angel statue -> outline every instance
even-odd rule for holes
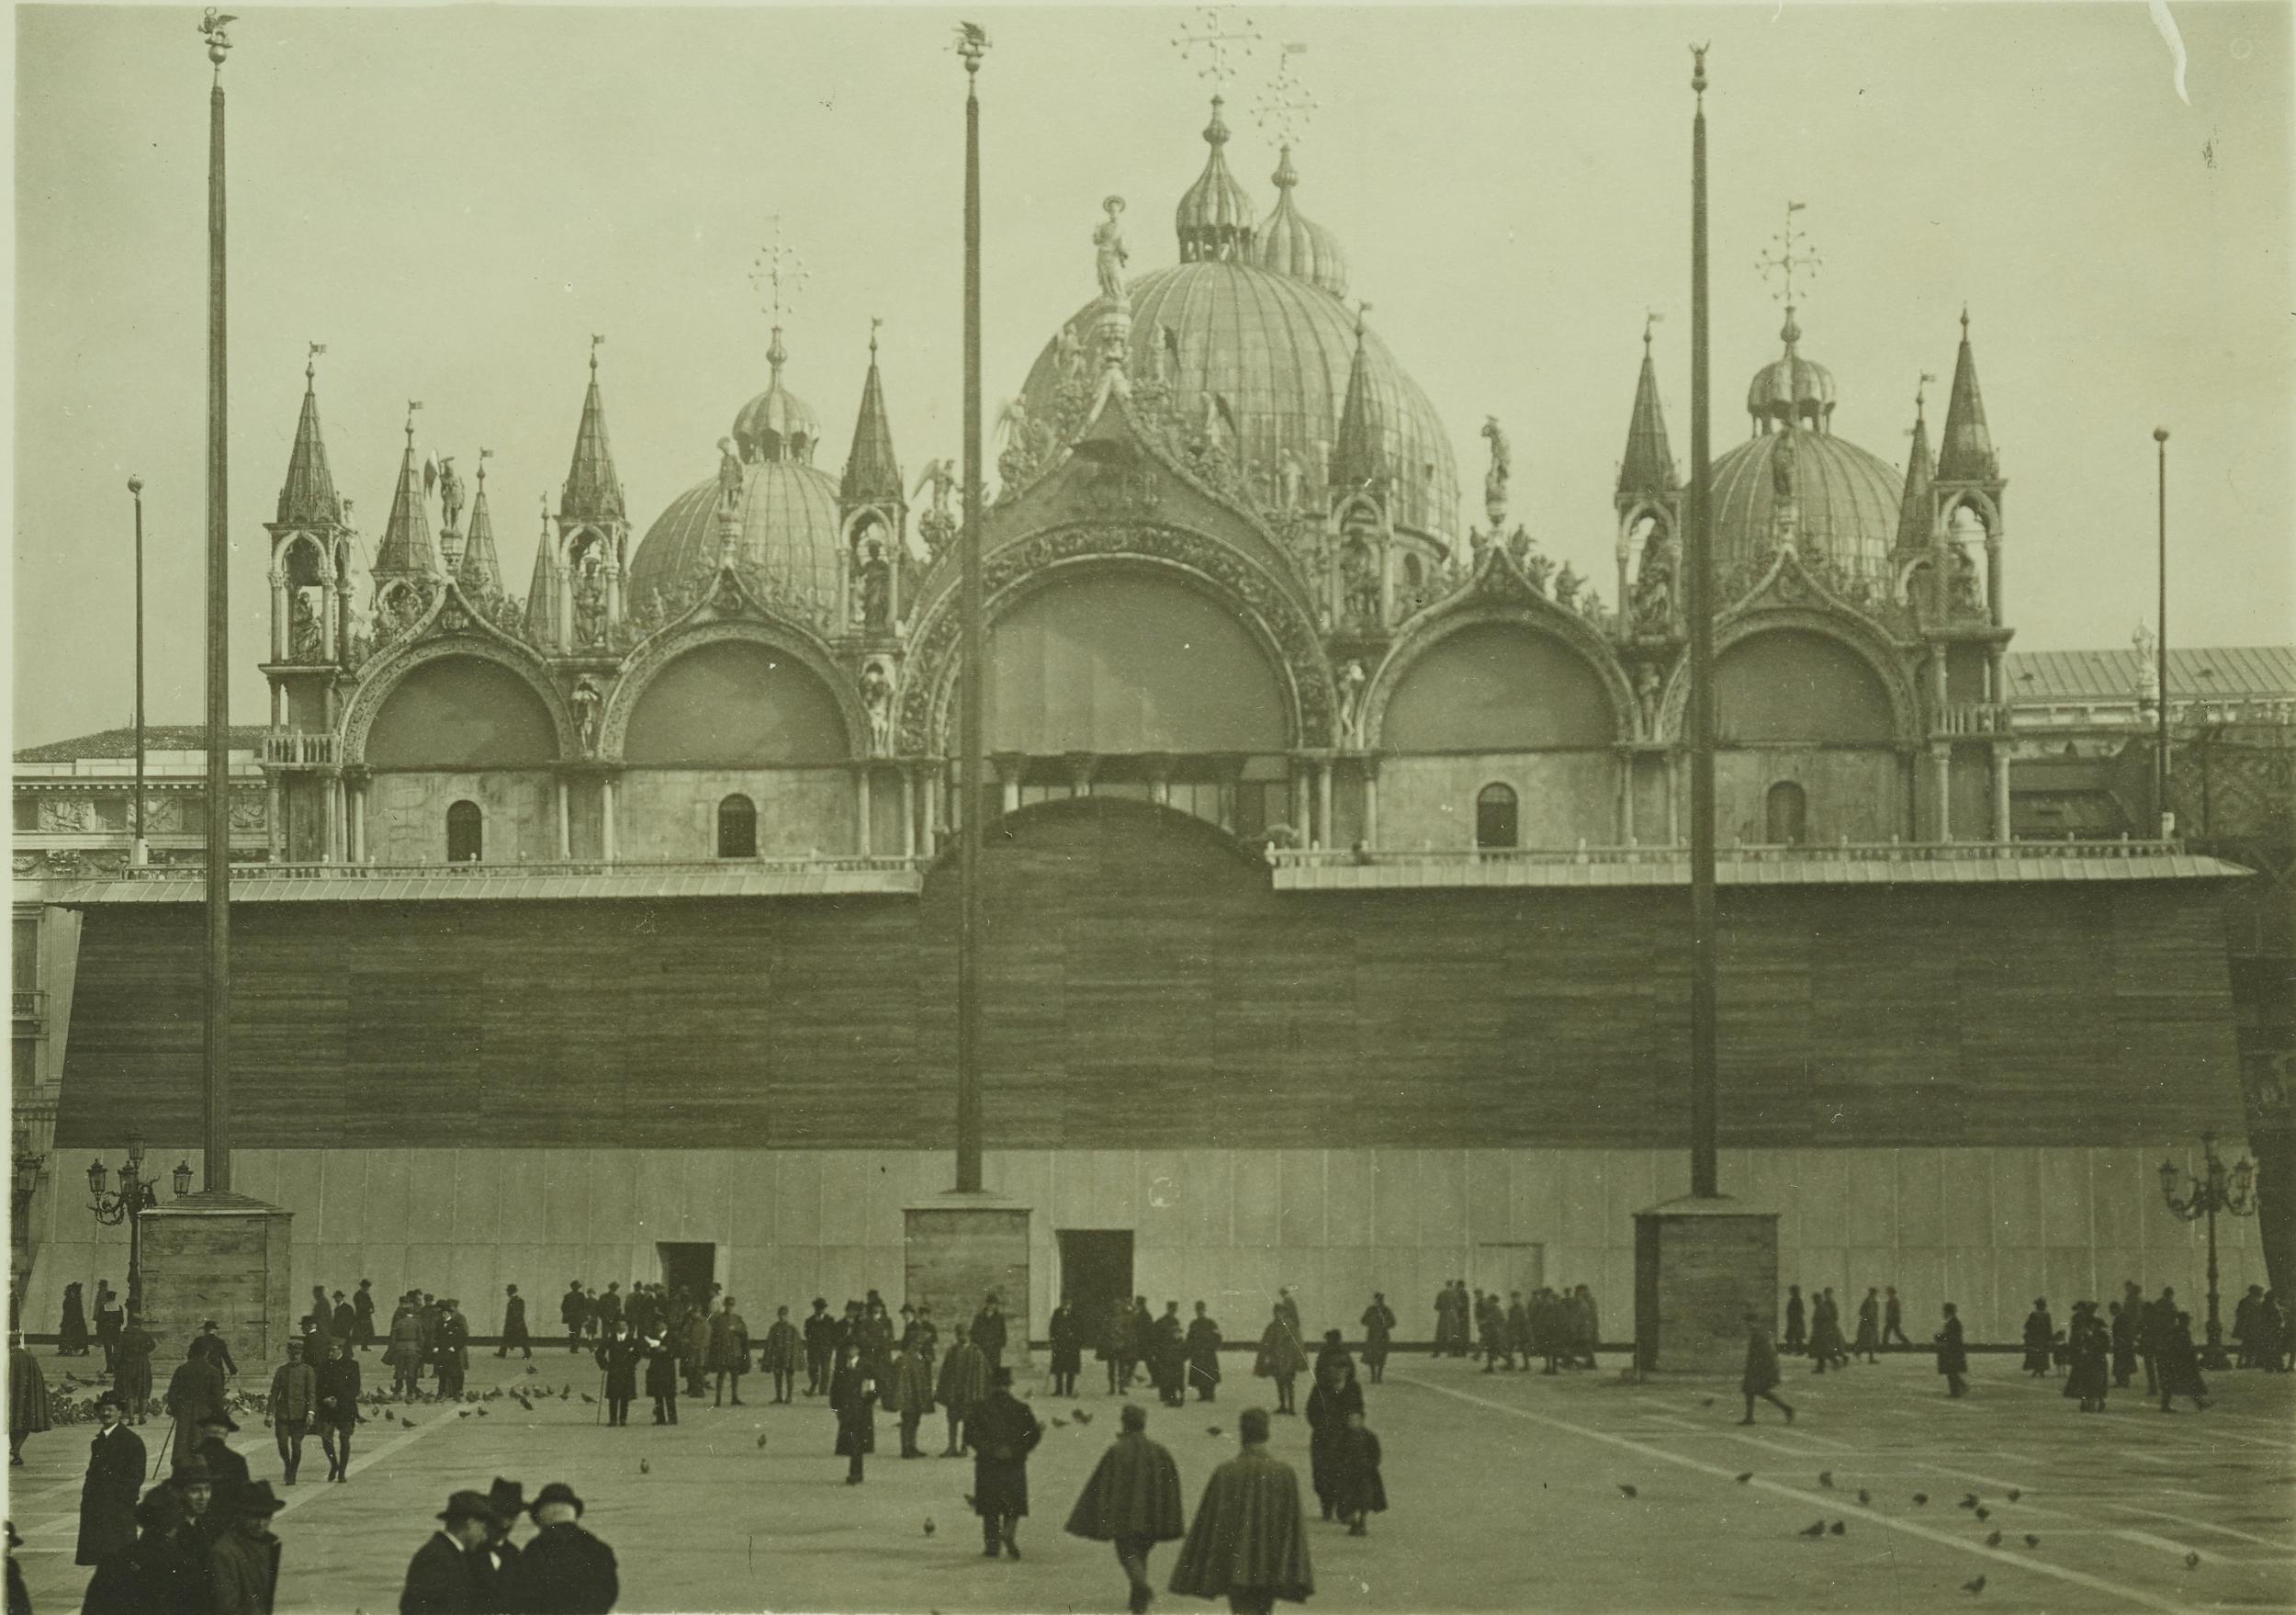
[[[1126,205],[1122,197],[1111,195],[1104,199],[1105,219],[1093,232],[1097,277],[1101,293],[1116,308],[1130,308],[1121,271],[1130,260],[1122,234],[1120,220]]]
[[[890,751],[893,728],[893,683],[883,660],[872,660],[865,666],[860,683],[860,691],[870,723],[875,748],[881,752]]]
[[[452,456],[445,456],[439,461],[438,489],[442,511],[442,530],[448,532],[459,532],[459,517],[464,506],[463,484],[454,469]]]
[[[1491,463],[1486,477],[1486,503],[1495,509],[1504,509],[1511,473],[1511,452],[1507,438],[1496,417],[1488,415],[1480,434],[1491,444]]]
[[[739,504],[744,489],[744,472],[733,438],[722,437],[717,444],[721,455],[717,476],[721,508],[732,510]]]
[[[931,493],[930,512],[944,514],[949,514],[950,501],[958,480],[958,474],[951,459],[945,457],[928,462],[911,496],[924,493],[929,487]]]
[[[1554,598],[1557,604],[1567,610],[1575,607],[1578,593],[1583,582],[1571,564],[1566,560],[1554,580]]]

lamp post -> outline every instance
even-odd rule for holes
[[[2201,1135],[2204,1158],[2203,1176],[2195,1179],[2171,1161],[2164,1161],[2159,1170],[2164,1199],[2171,1213],[2184,1222],[2207,1219],[2207,1296],[2206,1347],[2201,1365],[2212,1372],[2230,1367],[2222,1342],[2216,1223],[2219,1214],[2238,1217],[2256,1215],[2257,1207],[2253,1191],[2254,1166],[2245,1156],[2228,1169],[2213,1149],[2214,1133]]]
[[[125,1220],[130,1233],[126,1299],[130,1312],[140,1309],[141,1300],[140,1258],[140,1212],[158,1205],[157,1185],[142,1177],[143,1141],[140,1133],[130,1133],[125,1161],[119,1171],[119,1186],[116,1191],[108,1190],[108,1170],[100,1158],[92,1161],[87,1172],[91,1211],[99,1225],[117,1225]],[[180,1197],[189,1192],[193,1173],[186,1161],[181,1162],[171,1176],[174,1193]]]
[[[2170,435],[2166,427],[2156,427],[2152,435],[2156,445],[2157,544],[2157,638],[2155,647],[2157,695],[2155,773],[2155,833],[2165,841],[2173,835],[2173,821],[2169,803],[2170,772],[2170,718],[2166,620],[2167,598],[2167,553],[2166,529],[2166,444]]]
[[[144,586],[142,480],[132,474],[126,483],[134,503],[134,547],[135,690],[134,711],[135,739],[135,790],[131,864],[141,865],[148,861],[146,814],[146,763],[144,688]]]

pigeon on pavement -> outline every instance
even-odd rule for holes
[[[1798,1534],[1804,1537],[1815,1539],[1822,1538],[1826,1532],[1826,1522],[1821,1519],[1808,1527],[1802,1530]]]
[[[1972,1595],[1981,1594],[1986,1583],[1986,1577],[1981,1574],[1973,1580],[1963,1585],[1961,1590],[1964,1593]]]
[[[1638,1487],[1630,1484],[1619,1483],[1618,1489],[1625,1497],[1631,1499],[1636,1498],[1638,1495]]]

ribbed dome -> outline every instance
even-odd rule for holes
[[[1335,299],[1312,284],[1243,263],[1199,260],[1140,276],[1128,288],[1133,312],[1129,365],[1135,377],[1157,374],[1168,328],[1179,348],[1173,394],[1187,411],[1207,391],[1225,399],[1239,423],[1241,460],[1255,484],[1275,487],[1285,453],[1292,455],[1311,487],[1321,486],[1346,391],[1356,344],[1355,317]],[[1458,532],[1458,482],[1450,440],[1435,408],[1375,333],[1365,342],[1368,381],[1380,406],[1388,459],[1396,475],[1394,511],[1398,525],[1448,539]],[[1022,396],[1033,419],[1052,419],[1060,383],[1058,338],[1047,344],[1030,373]],[[1071,318],[1079,332],[1091,330],[1105,306],[1096,299]]]
[[[1221,152],[1230,135],[1220,114],[1223,100],[1215,95],[1211,104],[1211,119],[1202,135],[1211,150],[1203,172],[1182,198],[1175,213],[1182,259],[1187,261],[1227,258],[1249,254],[1256,209],[1247,191],[1228,170]]]
[[[810,465],[820,437],[818,421],[810,406],[784,389],[780,375],[788,356],[778,325],[773,331],[768,356],[772,376],[768,390],[745,404],[735,419],[732,434],[743,460],[786,459]]]
[[[1798,428],[1764,433],[1718,457],[1712,468],[1713,536],[1717,577],[1739,564],[1762,560],[1774,548],[1774,519],[1778,500],[1774,461],[1790,435],[1794,445],[1792,484],[1798,509],[1796,547],[1801,555],[1828,557],[1846,571],[1878,582],[1886,576],[1888,556],[1898,526],[1903,478],[1895,469],[1863,449],[1830,435]]]
[[[1782,424],[1789,421],[1821,425],[1829,421],[1836,402],[1834,380],[1827,367],[1800,356],[1796,347],[1801,333],[1794,319],[1794,310],[1789,306],[1781,336],[1784,344],[1784,355],[1758,371],[1749,389],[1747,410],[1758,421]]]
[[[839,514],[837,481],[825,472],[792,460],[763,459],[745,467],[741,525],[735,559],[831,614],[835,611],[838,579]],[[719,482],[712,476],[678,496],[654,523],[631,560],[629,599],[642,605],[658,591],[664,602],[674,600],[682,585],[713,578],[719,564]]]
[[[1347,291],[1347,267],[1345,255],[1334,233],[1299,212],[1293,193],[1300,180],[1286,145],[1272,180],[1278,191],[1277,206],[1265,225],[1257,231],[1250,259],[1264,268],[1309,282],[1344,299]]]

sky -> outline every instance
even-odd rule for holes
[[[1793,202],[1823,265],[1797,292],[1803,351],[1836,375],[1835,432],[1902,467],[1918,377],[1931,372],[1933,437],[1966,303],[1991,431],[2007,477],[2007,598],[2019,649],[2124,646],[2155,593],[2155,425],[2168,425],[2173,644],[2284,644],[2296,635],[2296,288],[2291,273],[2291,7],[2178,4],[2188,105],[2146,5],[2130,4],[1231,9],[1261,40],[1226,64],[1231,168],[1268,210],[1276,148],[1255,112],[1284,53],[1316,104],[1298,136],[1299,206],[1341,238],[1371,321],[1444,417],[1469,491],[1486,463],[1479,426],[1495,413],[1513,440],[1513,515],[1583,573],[1611,575],[1613,488],[1649,311],[1677,457],[1688,456],[1689,43],[1709,41],[1715,449],[1739,441],[1746,381],[1778,351],[1779,306],[1756,265]],[[386,516],[411,398],[421,448],[487,462],[497,539],[514,592],[531,570],[540,496],[565,478],[595,333],[611,435],[636,533],[715,464],[715,443],[767,378],[768,318],[751,271],[775,231],[806,272],[784,291],[789,386],[820,415],[833,473],[849,445],[874,316],[896,446],[910,474],[960,448],[962,69],[949,49],[952,9],[242,8],[229,65],[231,497],[234,717],[263,721],[269,519],[287,461],[311,342],[329,457],[371,548]],[[203,631],[207,69],[192,10],[66,6],[15,13],[14,746],[126,723],[132,703],[131,471],[146,482],[148,709],[153,722],[197,720]],[[983,73],[985,381],[991,420],[1061,323],[1095,294],[1091,231],[1109,193],[1125,195],[1133,273],[1175,262],[1170,209],[1204,165],[1205,55],[1175,48],[1185,8],[967,9],[994,40]]]

